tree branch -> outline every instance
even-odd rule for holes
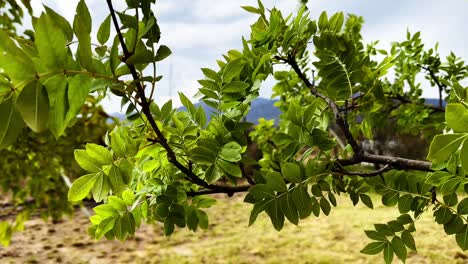
[[[396,95],[394,96],[389,96],[388,98],[392,99],[397,100],[403,104],[410,104],[415,102],[404,96],[400,95]],[[434,111],[435,112],[445,112],[445,108],[442,106],[436,106],[429,104],[425,103],[424,106]],[[439,103],[440,105],[440,102]]]
[[[442,91],[446,88],[445,85],[441,84],[438,79],[434,72],[430,67],[426,67],[422,66],[421,68],[429,72],[429,74],[431,78],[435,83],[437,86],[439,90],[439,107],[442,108],[443,106]]]
[[[358,164],[365,162],[375,164],[388,165],[395,169],[404,170],[415,170],[431,172],[433,171],[431,168],[431,162],[425,161],[408,159],[397,157],[379,155],[364,153],[359,157],[354,156],[349,159],[338,159],[337,162],[340,166],[348,166]]]
[[[337,125],[338,125],[344,134],[348,142],[351,146],[354,152],[354,156],[350,159],[336,161],[342,166],[347,166],[357,164],[364,162],[391,166],[393,168],[404,170],[434,171],[431,168],[431,163],[427,161],[413,160],[403,158],[370,154],[364,152],[362,148],[357,143],[350,131],[346,120],[341,115],[338,107],[334,101],[318,91],[314,84],[311,83],[299,67],[295,58],[293,55],[289,54],[287,58],[276,56],[275,58],[288,64],[291,66],[298,76],[311,91],[313,95],[324,100],[330,108],[335,116]]]
[[[248,189],[252,186],[250,185],[243,185],[241,186],[222,186],[226,188],[226,189],[221,191],[217,190],[209,189],[205,189],[197,191],[191,191],[187,192],[187,196],[192,197],[200,195],[213,194],[220,193],[224,193],[228,195],[230,197],[235,193],[244,192],[248,191]]]
[[[108,5],[111,17],[124,54],[122,61],[127,65],[132,76],[135,81],[135,85],[137,89],[137,95],[140,99],[141,110],[148,120],[152,128],[156,134],[156,140],[166,151],[168,160],[183,173],[187,176],[189,181],[199,186],[219,192],[228,193],[232,193],[232,187],[224,186],[212,185],[201,179],[190,170],[178,161],[175,153],[169,145],[166,139],[157,125],[151,113],[149,105],[150,105],[145,95],[144,88],[139,81],[139,77],[137,72],[135,66],[126,61],[132,54],[130,53],[125,44],[123,36],[120,30],[115,12],[112,5],[112,0],[106,0]]]
[[[335,117],[337,125],[339,126],[346,138],[348,143],[350,144],[356,156],[362,155],[363,151],[361,147],[357,143],[350,131],[346,120],[343,118],[337,105],[334,101],[325,95],[318,91],[318,90],[315,86],[315,84],[310,82],[309,80],[304,74],[298,65],[296,59],[293,54],[288,54],[288,58],[284,58],[279,56],[274,57],[277,59],[285,62],[291,66],[298,76],[310,90],[313,95],[325,101],[333,113]]]
[[[348,175],[351,176],[370,177],[378,176],[382,174],[382,173],[390,170],[393,168],[388,164],[386,165],[380,169],[373,171],[368,171],[370,172],[365,171],[357,172],[351,171],[347,171],[343,169],[339,169],[333,172],[341,173],[343,177]]]

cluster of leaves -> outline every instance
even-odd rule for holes
[[[15,90],[23,85],[16,86],[2,67],[0,73],[0,97],[2,113],[0,129],[2,149],[0,151],[1,158],[0,165],[2,169],[0,176],[1,195],[7,203],[2,204],[2,210],[0,226],[0,243],[8,246],[13,232],[22,230],[24,221],[37,212],[46,220],[50,217],[55,222],[65,214],[73,213],[73,206],[66,200],[70,182],[82,174],[83,170],[76,163],[73,156],[73,149],[81,147],[88,142],[102,143],[103,136],[111,126],[109,122],[110,118],[98,104],[100,97],[85,93],[86,102],[78,105],[79,117],[70,118],[73,127],[65,129],[63,137],[56,138],[50,131],[46,131],[48,106],[48,100],[47,93],[41,84],[31,79],[29,84],[24,84],[23,90]],[[18,50],[11,46],[11,39],[15,39],[34,54],[34,49],[31,40],[35,39],[34,32],[27,30],[24,37],[17,35],[16,28],[21,22],[24,11],[16,1],[3,1],[0,3],[1,17],[0,24],[2,37],[8,34],[8,38],[2,40],[2,46],[15,54],[17,60],[28,60]],[[13,63],[16,69],[9,69],[20,74],[23,67],[27,69],[30,65],[21,65]],[[21,1],[31,15],[30,1]],[[24,128],[24,122],[29,126]],[[69,94],[74,97],[74,92]],[[7,64],[12,62],[2,62]]]
[[[16,32],[16,26],[21,24],[24,15],[24,11],[20,4],[15,0],[7,0],[0,2],[0,8],[2,11],[0,14],[0,28],[12,32]],[[22,5],[24,5],[29,13],[30,15],[32,12],[32,8],[29,0],[21,0]]]
[[[75,121],[73,126],[65,131],[66,136],[56,139],[50,131],[39,134],[28,128],[23,128],[18,138],[12,145],[0,150],[1,159],[0,164],[2,170],[0,177],[1,194],[9,203],[1,206],[5,210],[2,214],[2,218],[8,219],[16,207],[22,209],[13,222],[6,220],[0,222],[3,227],[0,231],[0,242],[4,245],[8,245],[13,231],[21,231],[23,222],[27,220],[30,214],[39,211],[42,218],[46,219],[51,218],[55,221],[61,218],[64,213],[69,214],[73,212],[73,206],[66,200],[69,187],[66,183],[79,177],[83,172],[74,159],[72,150],[81,147],[87,142],[101,143],[103,136],[110,127],[107,114],[102,111],[101,107],[93,105],[89,107],[84,107],[81,112],[82,116]]]
[[[114,11],[111,0],[107,1],[110,13],[100,26],[97,35],[98,44],[91,44],[91,16],[84,0],[77,5],[73,26],[49,8],[38,18],[32,19],[36,37],[32,42],[0,30],[0,66],[1,72],[0,121],[8,125],[0,127],[0,146],[10,145],[24,124],[34,131],[49,130],[58,138],[73,121],[89,93],[110,91],[120,97],[130,123],[117,125],[106,137],[103,145],[90,143],[74,152],[76,161],[87,173],[74,181],[68,193],[69,200],[75,203],[89,197],[103,204],[94,208],[89,234],[95,238],[122,239],[132,236],[143,220],[163,223],[165,235],[171,234],[176,227],[194,229],[208,227],[208,217],[203,210],[216,201],[202,194],[248,192],[245,201],[254,204],[249,223],[253,224],[260,213],[267,212],[275,229],[281,230],[286,219],[294,224],[311,215],[329,214],[333,206],[337,206],[336,195],[347,194],[355,206],[360,202],[372,209],[374,204],[367,193],[374,192],[381,196],[384,206],[398,206],[401,216],[384,224],[375,224],[375,230],[365,232],[373,241],[361,251],[366,254],[383,253],[385,262],[390,263],[395,255],[405,262],[408,249],[417,250],[412,235],[418,217],[433,207],[436,223],[443,224],[447,234],[452,235],[463,250],[468,249],[466,209],[466,199],[458,201],[458,192],[466,192],[468,165],[467,129],[468,119],[467,88],[459,83],[468,76],[468,67],[453,54],[442,63],[436,49],[424,50],[419,33],[408,35],[407,40],[394,44],[389,51],[377,49],[377,42],[365,46],[360,32],[363,22],[362,17],[337,13],[330,16],[324,11],[315,22],[303,6],[295,16],[284,17],[278,9],[266,10],[260,0],[257,7],[245,6],[245,10],[259,16],[252,25],[250,39],[242,39],[242,50],[228,50],[215,69],[203,68],[198,97],[212,109],[209,120],[202,107],[197,107],[181,92],[179,97],[186,110],[174,110],[171,100],[160,107],[152,99],[161,76],[156,76],[156,65],[171,54],[170,48],[160,43],[160,31],[155,17],[151,10],[154,0],[128,1],[124,12]],[[364,139],[375,140],[374,127],[382,126],[389,116],[397,125],[396,130],[405,132],[417,129],[421,135],[433,140],[427,158],[431,162],[370,154],[362,145]],[[281,97],[277,105],[283,112],[279,126],[264,120],[246,138],[246,132],[253,124],[243,121],[263,82],[269,76],[275,76],[274,95]],[[422,86],[416,77],[423,73],[431,84],[446,94],[447,108],[426,106],[420,97]],[[262,160],[253,159],[247,152],[251,140],[261,146]],[[115,25],[116,35],[108,47],[111,21]],[[361,170],[363,161],[375,165],[376,171]],[[274,64],[286,64],[291,70],[275,71]],[[396,72],[392,81],[386,76],[391,68]],[[337,133],[328,133],[333,125]],[[443,201],[439,201],[437,194],[443,194]],[[153,75],[145,74],[152,68]],[[420,122],[426,123],[420,130]]]

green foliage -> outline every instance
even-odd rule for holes
[[[121,12],[109,8],[111,14],[98,26],[97,44],[91,43],[92,15],[85,2],[81,0],[76,8],[73,25],[49,8],[33,21],[34,38],[28,39],[0,30],[0,147],[15,152],[18,132],[23,129],[54,134],[55,138],[68,142],[68,150],[74,149],[74,159],[84,172],[74,175],[67,199],[75,203],[91,197],[100,204],[94,208],[89,233],[92,237],[124,240],[134,234],[143,221],[162,223],[165,235],[171,235],[177,227],[193,230],[209,228],[208,216],[203,210],[217,201],[202,194],[248,192],[244,201],[253,204],[248,225],[254,224],[259,214],[265,212],[276,230],[281,230],[287,221],[298,226],[299,220],[312,216],[329,215],[337,204],[336,195],[347,195],[355,206],[360,201],[372,210],[374,205],[368,194],[377,193],[385,206],[397,206],[401,215],[364,233],[372,240],[361,252],[365,254],[383,254],[385,263],[391,263],[395,256],[404,262],[410,250],[417,250],[412,234],[419,216],[432,210],[434,218],[464,251],[468,248],[467,198],[458,201],[459,192],[467,192],[468,153],[467,132],[468,117],[466,88],[460,84],[468,75],[468,67],[452,53],[442,62],[436,48],[425,50],[419,33],[407,33],[407,39],[393,44],[390,50],[378,49],[376,41],[365,46],[360,32],[364,19],[354,15],[323,13],[314,21],[304,5],[293,15],[285,17],[276,7],[268,10],[258,0],[258,7],[246,6],[241,8],[259,17],[252,25],[249,39],[242,39],[242,50],[228,50],[214,69],[204,68],[197,97],[211,107],[209,120],[202,107],[197,107],[181,92],[178,97],[187,110],[175,110],[171,100],[159,107],[152,98],[157,83],[163,76],[156,76],[155,67],[172,54],[170,48],[159,42],[161,33],[151,8],[155,0],[127,1],[127,8]],[[93,92],[103,95],[107,90],[120,97],[122,107],[126,109],[127,121],[113,128],[102,143],[86,138],[78,144],[68,139],[70,126],[88,118],[81,110]],[[432,141],[425,161],[385,156],[362,146],[367,141],[378,141],[381,134],[377,128],[390,125],[399,134],[414,134]],[[257,127],[245,121],[253,100],[258,97],[261,85],[271,75],[277,80],[272,93],[279,98],[277,105],[282,112],[279,124],[261,118]],[[422,86],[415,77],[425,73],[429,85],[447,93],[447,106],[427,106],[421,98]],[[1,224],[0,228],[1,240],[6,241],[15,228]],[[273,64],[287,64],[289,69],[277,70]],[[66,168],[67,159],[57,159],[60,168]],[[111,35],[110,26],[116,23],[117,36]],[[396,74],[393,81],[386,76],[391,69]],[[361,163],[376,165],[374,171]]]

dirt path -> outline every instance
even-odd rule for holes
[[[338,198],[339,207],[333,208],[329,217],[311,217],[296,226],[287,223],[281,232],[276,232],[271,225],[270,220],[263,213],[252,227],[247,226],[251,205],[242,203],[242,197],[237,196],[230,199],[221,199],[219,203],[208,210],[211,225],[207,231],[200,230],[196,232],[177,229],[171,237],[165,237],[162,233],[162,225],[158,223],[153,225],[145,224],[136,232],[135,237],[124,242],[103,240],[96,241],[87,235],[86,230],[90,222],[82,211],[78,211],[73,217],[56,224],[46,224],[41,218],[26,222],[24,232],[14,234],[11,245],[6,248],[0,248],[0,264],[13,263],[67,263],[78,264],[82,263],[101,264],[140,263],[146,264],[157,263],[179,264],[184,263],[305,263],[383,263],[381,255],[371,256],[358,253],[369,241],[362,230],[372,229],[374,223],[383,223],[393,219],[397,214],[396,210],[377,205],[373,211],[360,205],[354,208],[346,198]],[[456,246],[454,237],[445,235],[442,227],[434,224],[430,212],[417,223],[416,239],[418,252],[410,252],[407,263],[468,263],[468,256]]]

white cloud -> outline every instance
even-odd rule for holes
[[[250,31],[249,25],[256,20],[256,15],[248,13],[241,9],[241,5],[257,6],[257,1],[249,0],[236,1],[220,0],[158,0],[155,10],[162,33],[161,43],[169,46],[173,52],[171,58],[158,64],[158,73],[165,76],[158,85],[158,102],[163,102],[169,99],[169,94],[177,101],[177,91],[181,91],[190,96],[196,92],[198,85],[196,80],[202,78],[200,67],[209,67],[216,68],[216,59],[220,59],[222,54],[233,48],[241,48],[241,35],[248,35]],[[308,5],[312,18],[316,19],[324,9],[330,14],[341,11],[363,16],[366,22],[363,27],[363,36],[365,41],[380,40],[380,47],[388,48],[391,41],[402,41],[405,37],[407,27],[411,32],[422,31],[423,41],[427,47],[433,47],[436,41],[439,41],[439,51],[443,57],[452,50],[459,56],[466,59],[468,56],[465,12],[468,8],[468,1],[452,0],[441,2],[437,0],[417,1],[389,0],[385,1],[365,0],[353,1],[331,0],[310,0]],[[77,0],[49,0],[43,1],[71,21],[75,11]],[[107,15],[107,7],[103,0],[86,0],[93,16],[94,32],[99,24]],[[277,6],[285,17],[297,9],[298,5],[296,0],[263,0],[267,10]],[[268,87],[274,84],[270,81],[263,86],[261,94],[268,97],[271,93]],[[41,0],[32,0],[33,9],[42,11]],[[121,10],[126,3],[122,0],[113,0],[116,9]],[[113,110],[120,107],[118,102],[110,101],[105,107]],[[435,97],[434,93],[426,90],[424,96]],[[172,67],[172,77],[169,76],[169,67]],[[169,86],[173,88],[169,93]]]

